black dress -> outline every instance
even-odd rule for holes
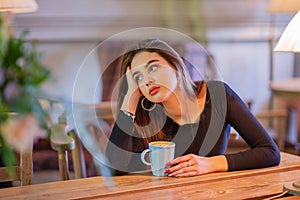
[[[176,143],[175,157],[191,153],[202,156],[206,156],[225,155],[228,163],[228,171],[268,167],[278,165],[280,161],[280,153],[275,143],[262,126],[253,115],[246,105],[240,98],[227,84],[220,81],[207,81],[207,91],[205,108],[200,117],[198,123],[179,125],[167,116],[163,128],[165,135]],[[145,148],[142,138],[138,135],[130,118],[122,112],[119,112],[117,119],[110,136],[110,141],[106,150],[106,154],[111,167],[116,170],[117,174],[123,174],[131,171],[144,170],[145,166],[140,159],[140,154]],[[230,126],[235,129],[250,147],[250,149],[245,151],[231,154],[225,154],[229,140],[230,130]]]

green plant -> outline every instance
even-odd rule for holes
[[[0,98],[0,146],[1,154],[4,165],[8,167],[10,175],[13,175],[12,167],[16,161],[14,151],[26,147],[21,144],[25,144],[27,139],[35,139],[40,136],[40,131],[44,131],[49,134],[47,123],[46,124],[47,115],[41,107],[35,95],[39,90],[40,85],[49,77],[49,71],[41,65],[40,55],[37,51],[33,43],[27,42],[24,39],[26,32],[19,37],[8,35],[5,29],[2,16],[0,16],[0,89],[1,93]],[[29,125],[31,126],[24,126],[24,123]],[[33,134],[28,132],[34,132]]]

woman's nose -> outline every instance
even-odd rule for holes
[[[147,77],[145,81],[145,84],[147,87],[151,85],[153,82],[153,81],[152,77],[148,76]]]

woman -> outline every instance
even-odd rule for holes
[[[117,174],[123,174],[130,171],[141,170],[144,166],[140,160],[140,154],[147,146],[149,142],[160,140],[173,140],[176,144],[175,159],[168,163],[171,167],[165,171],[169,176],[180,177],[193,176],[220,171],[228,171],[266,167],[278,165],[280,161],[279,151],[275,143],[251,113],[246,105],[230,87],[221,81],[205,81],[194,83],[187,71],[185,64],[177,52],[166,43],[158,39],[148,39],[139,43],[123,55],[121,70],[120,93],[118,100],[120,111],[112,131],[107,149],[107,155],[112,168],[116,169]],[[251,149],[242,152],[225,155],[231,126],[235,128]]]

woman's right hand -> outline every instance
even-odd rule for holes
[[[126,72],[126,76],[128,87],[128,89],[126,95],[125,95],[123,103],[121,107],[121,110],[125,110],[133,114],[135,114],[136,110],[139,100],[142,95],[142,94],[137,84],[133,78],[132,75],[131,71],[129,67],[127,67]]]
[[[127,67],[126,72],[126,76],[128,87],[127,95],[129,95],[135,98],[138,98],[138,101],[139,99],[142,95],[140,90],[136,82],[133,78],[131,71],[129,67]]]

